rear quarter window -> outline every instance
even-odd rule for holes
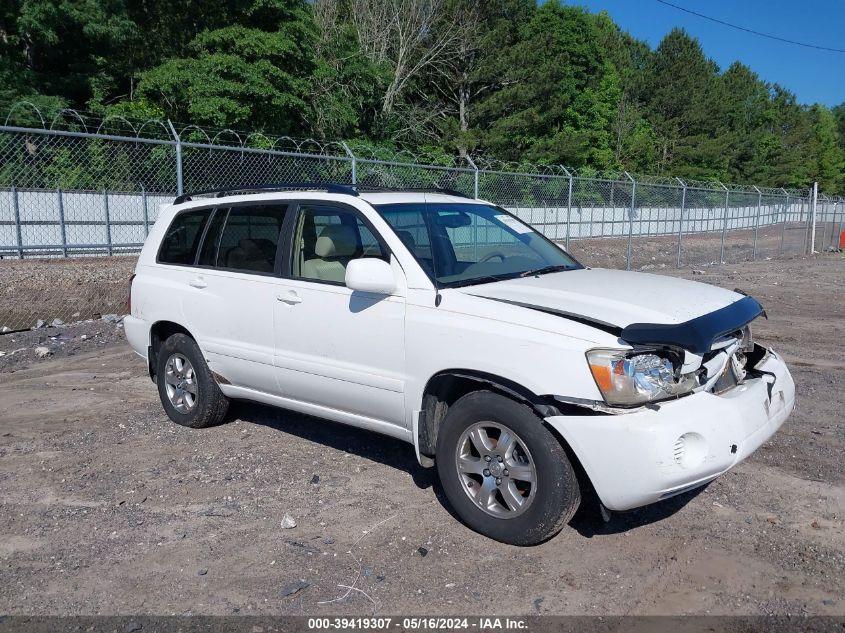
[[[194,265],[197,252],[205,224],[210,214],[210,209],[198,210],[181,213],[176,216],[165,234],[160,247],[157,262],[165,264]]]

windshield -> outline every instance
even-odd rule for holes
[[[503,209],[492,205],[461,203],[429,203],[375,204],[376,211],[388,222],[438,287],[451,287],[484,283],[525,276],[581,268],[580,264],[555,244]]]

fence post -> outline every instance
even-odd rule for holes
[[[789,192],[783,188],[780,189],[786,194],[785,210],[784,213],[779,252],[779,256],[783,256],[784,246],[784,242],[786,227],[790,211],[789,210]]]
[[[24,254],[22,240],[22,230],[20,216],[19,203],[17,190],[14,186],[11,188],[13,199],[13,207],[16,230],[16,238],[17,242],[19,259],[24,259]]]
[[[466,160],[473,170],[474,179],[473,192],[473,197],[478,200],[479,196],[479,170],[477,166],[469,154],[466,155]]]
[[[819,248],[820,252],[824,250],[827,237],[827,220],[829,209],[829,198],[824,194],[822,194],[823,198],[821,204],[821,210],[819,219],[822,226],[822,233]]]
[[[170,120],[168,119],[168,124],[175,141],[176,161],[177,195],[181,195],[184,193],[183,184],[183,172],[182,151],[181,140],[175,128]]]
[[[682,186],[682,197],[679,222],[677,254],[677,267],[680,268],[682,260],[682,245],[683,225],[687,187],[684,181],[677,177],[676,179]]]
[[[107,246],[107,252],[110,257],[113,253],[110,220],[110,211],[109,207],[108,194],[106,190],[103,190],[103,197],[105,217],[105,222]]]
[[[542,201],[542,213],[543,227],[541,233],[546,237],[548,237],[548,211],[547,202],[544,198]],[[533,208],[531,214],[533,217]]]
[[[820,194],[821,199],[821,209],[819,214],[818,214],[820,222],[822,225],[822,232],[819,249],[823,252],[826,239],[827,227],[827,220],[829,203],[829,199],[826,194]]]
[[[831,197],[829,204],[831,205],[832,210],[829,216],[829,222],[828,222],[831,226],[831,233],[828,245],[828,240],[825,240],[825,244],[823,244],[823,249],[828,247],[824,245],[833,246],[833,240],[836,228],[837,205],[837,201]]]
[[[811,220],[809,207],[812,193],[810,192],[805,200],[802,201],[802,216],[805,212],[803,211],[806,202],[806,218],[803,218],[804,224],[804,240],[802,246],[802,251],[805,255],[807,252],[809,237],[809,229]]]
[[[834,245],[836,248],[840,248],[843,230],[843,220],[845,220],[845,212],[840,217],[838,231],[836,235]],[[839,204],[843,203],[843,198],[839,197]]]
[[[556,241],[560,236],[561,212],[562,207],[561,203],[561,199],[559,195],[556,195],[554,199],[555,201],[555,223],[554,238],[549,238]],[[562,171],[566,178],[571,177],[571,172],[564,166],[560,165],[559,167]]]
[[[802,250],[803,254],[807,254],[810,236],[811,213],[812,197],[812,187],[808,191],[806,199],[802,200],[801,208],[802,220],[804,223],[804,240],[802,246]]]
[[[145,236],[149,236],[149,220],[148,213],[147,194],[145,189],[143,185],[141,185],[142,200],[143,208],[143,216]]]
[[[752,252],[752,261],[756,261],[756,257],[758,238],[758,233],[760,220],[762,200],[762,194],[757,186],[752,186],[758,193],[758,204],[757,211],[755,219],[755,224],[753,245]]]
[[[626,171],[624,173],[630,180],[632,184],[632,189],[631,204],[629,214],[629,229],[628,234],[627,257],[626,269],[631,271],[632,263],[632,247],[633,227],[633,223],[635,207],[636,183],[635,179]]]
[[[570,240],[571,217],[572,205],[573,181],[573,176],[570,172],[568,186],[567,211],[567,226],[566,233],[565,246],[567,251],[569,250]]]
[[[725,185],[718,181],[717,182],[725,191],[725,206],[723,218],[723,223],[720,244],[720,253],[719,262],[720,264],[724,263],[724,256],[725,238],[728,221],[729,199],[729,190]]]
[[[812,228],[810,238],[810,250],[809,254],[812,255],[815,251],[815,238],[817,215],[818,187],[818,182],[814,182],[813,186],[812,209]]]
[[[63,256],[67,257],[68,250],[67,248],[66,229],[63,202],[63,197],[61,189],[57,188],[58,205],[60,228],[62,243],[62,248]]]
[[[341,144],[347,156],[351,161],[351,184],[356,186],[357,182],[357,160],[355,155],[344,141],[341,141]]]

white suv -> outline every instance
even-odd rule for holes
[[[198,429],[223,422],[230,398],[253,400],[386,434],[412,443],[422,466],[435,466],[450,504],[470,527],[495,539],[514,544],[535,544],[552,536],[572,517],[584,493],[594,491],[605,509],[624,510],[661,500],[707,483],[749,455],[777,430],[794,408],[794,383],[780,356],[752,341],[749,323],[765,312],[754,298],[712,286],[669,277],[586,267],[501,207],[446,191],[379,191],[347,186],[298,184],[181,197],[164,207],[142,250],[132,283],[125,329],[130,345],[146,360],[167,414],[174,422]]]

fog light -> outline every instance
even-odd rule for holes
[[[706,443],[703,437],[696,433],[685,433],[678,438],[675,443],[673,456],[675,463],[684,468],[693,468],[699,465],[703,462],[706,455]]]

